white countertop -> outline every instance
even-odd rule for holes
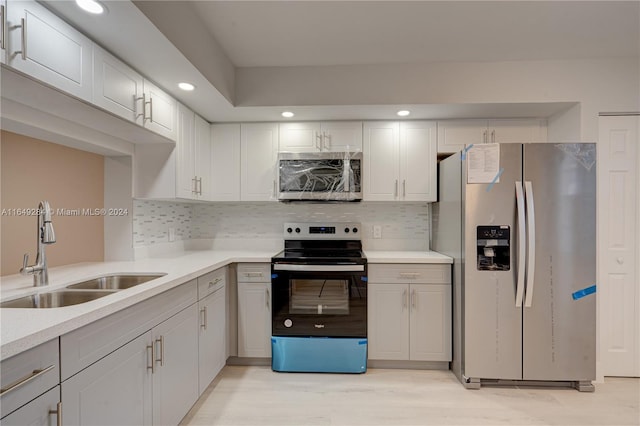
[[[4,308],[0,309],[0,359],[5,359],[147,299],[209,272],[232,263],[241,262],[269,262],[276,251],[251,251],[201,250],[132,261],[84,263],[52,268],[49,271],[49,286],[44,288],[32,287],[33,277],[16,275],[2,278],[0,300],[3,301],[40,292],[58,290],[68,285],[94,278],[101,275],[123,273],[166,273],[167,275],[148,282],[86,303],[60,308],[38,309],[18,309]],[[386,251],[365,251],[369,263],[452,263],[452,259],[436,252]]]

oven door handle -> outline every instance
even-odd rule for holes
[[[300,271],[323,272],[362,272],[365,270],[365,266],[360,264],[347,265],[341,264],[326,265],[320,264],[297,264],[275,263],[273,265],[273,269],[277,271]]]

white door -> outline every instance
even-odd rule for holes
[[[437,127],[435,122],[420,121],[416,122],[400,122],[400,190],[400,199],[407,201],[437,201],[437,154],[436,131]]]
[[[489,120],[487,124],[489,135],[489,142],[494,143],[522,143],[543,142],[547,142],[546,127],[544,120],[532,119],[501,119],[497,120]]]
[[[194,112],[179,103],[177,111],[177,123],[178,137],[176,143],[176,196],[179,198],[185,198],[190,199],[197,198],[197,186],[195,170],[195,157],[196,155],[194,130],[195,116]]]
[[[240,201],[240,163],[240,124],[213,124],[211,128],[212,158],[211,166],[212,168],[212,193],[211,197],[213,201]]]
[[[195,175],[197,178],[197,194],[195,198],[208,201],[212,200],[212,179],[211,175],[212,169],[212,162],[211,133],[210,124],[201,117],[195,114],[194,133],[194,138],[195,156],[194,160],[195,166]]]
[[[155,363],[155,372],[153,376],[153,425],[177,425],[193,405],[199,396],[198,381],[198,311],[197,304],[194,304],[155,327],[152,331],[156,354]]]
[[[410,359],[422,361],[451,361],[451,285],[416,284],[410,284],[410,317],[409,321],[410,339]]]
[[[35,78],[77,97],[90,102],[92,98],[92,41],[74,29],[43,6],[34,1],[11,1],[7,10],[8,17],[7,30],[9,44],[8,59],[9,65]]]
[[[238,357],[271,357],[271,306],[270,283],[244,282],[238,282]]]
[[[143,109],[144,115],[144,127],[157,133],[173,141],[176,141],[177,135],[176,121],[177,117],[177,101],[147,80],[144,80],[144,105]]]
[[[438,129],[437,142],[438,148],[438,153],[453,153],[464,149],[465,145],[482,143],[487,142],[487,133],[486,120],[442,120],[437,123]]]
[[[363,148],[363,200],[368,201],[390,201],[397,200],[399,195],[399,122],[366,122],[364,125]]]
[[[601,370],[597,376],[640,376],[640,292],[639,273],[640,263],[638,209],[640,186],[638,171],[640,164],[638,145],[640,116],[604,116],[599,118],[598,171],[598,207],[599,270],[598,297],[599,309]]]
[[[152,341],[151,332],[147,332],[63,382],[61,390],[63,410],[63,420],[65,425],[152,425],[152,392],[151,347]]]
[[[6,62],[6,54],[7,44],[6,31],[8,22],[7,19],[7,13],[6,0],[0,0],[0,63],[5,64]]]
[[[199,392],[201,395],[224,366],[226,362],[226,296],[225,287],[223,286],[203,299],[199,301],[200,318],[199,351]]]
[[[409,312],[408,299],[409,284],[369,284],[368,295],[368,358],[382,360],[409,360]]]
[[[58,408],[58,403],[60,399],[60,388],[57,386],[2,419],[1,424],[4,426],[48,426],[57,424],[57,418],[63,414],[57,412]]]
[[[142,124],[142,109],[143,77],[128,66],[99,47],[94,44],[93,55],[93,103],[100,107],[129,121]]]
[[[276,175],[278,143],[278,123],[242,123],[241,128],[241,201],[276,201]]]
[[[316,152],[322,150],[322,140],[320,123],[310,122],[300,122],[296,123],[280,123],[280,129],[279,150],[286,152]]]
[[[336,152],[358,152],[362,151],[362,122],[323,122],[321,126],[322,140],[322,150]]]

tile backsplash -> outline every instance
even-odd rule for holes
[[[284,222],[310,222],[349,221],[360,222],[364,248],[388,250],[427,250],[428,246],[430,219],[427,203],[273,203],[275,202],[194,204],[158,201],[134,200],[133,239],[135,247],[146,246],[168,241],[168,229],[175,228],[176,240],[199,239],[227,240],[282,239]],[[373,225],[379,225],[382,229],[382,238],[373,240]]]

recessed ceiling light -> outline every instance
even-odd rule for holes
[[[410,115],[410,111],[406,110],[401,110],[397,112],[397,115],[402,117],[406,117],[406,116]]]
[[[294,113],[289,111],[285,111],[284,113],[283,111],[281,115],[286,118],[290,118],[294,116],[295,115]]]
[[[178,84],[178,86],[179,88],[185,91],[193,91],[195,88],[196,87],[192,84],[184,82],[182,82]]]
[[[95,0],[76,0],[76,4],[82,9],[87,12],[93,14],[101,14],[105,11],[105,7],[102,4]]]

